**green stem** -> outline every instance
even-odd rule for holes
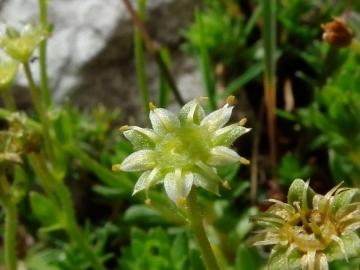
[[[82,252],[87,258],[91,262],[93,269],[100,270],[106,270],[102,264],[98,259],[89,245],[77,224],[74,210],[70,193],[64,184],[58,181],[54,177],[49,171],[45,163],[45,160],[42,155],[36,153],[36,159],[39,164],[41,169],[43,170],[42,174],[46,176],[47,181],[51,181],[50,182],[60,202],[63,209],[62,210],[65,215],[66,221],[66,230],[70,237],[78,246]]]
[[[4,238],[5,244],[4,242],[5,254],[5,263],[8,270],[17,270],[16,244],[16,240],[17,218],[17,209],[15,204],[11,200],[10,196],[5,192],[4,187],[6,179],[2,172],[0,178],[0,202],[4,208],[6,218],[5,227]]]
[[[17,110],[16,107],[14,100],[9,90],[9,88],[6,88],[1,90],[2,92],[3,99],[6,107],[9,111],[14,112]]]
[[[192,230],[194,234],[202,255],[203,260],[208,270],[220,270],[219,266],[212,249],[204,228],[202,220],[199,206],[197,200],[197,193],[196,188],[197,187],[193,186],[187,199],[187,205],[189,212],[188,216],[190,221],[190,225]]]
[[[30,68],[28,62],[24,63],[23,64],[25,72],[29,85],[30,93],[35,106],[35,108],[39,116],[42,126],[42,132],[44,139],[46,149],[50,159],[52,165],[55,166],[56,162],[55,161],[55,156],[50,136],[50,123],[44,109],[39,93],[32,76]]]
[[[270,158],[271,160],[273,177],[276,179],[277,177],[276,144],[276,119],[275,115],[276,109],[276,76],[275,72],[276,66],[276,4],[275,0],[267,0],[263,2],[264,6],[264,19],[263,34],[265,58],[264,89],[265,93],[264,93],[267,112],[268,130],[270,150]]]
[[[92,268],[98,270],[106,270],[106,269],[95,254],[86,240],[82,232],[78,226],[76,221],[70,193],[64,185],[59,182],[57,182],[56,186],[56,190],[59,198],[64,209],[63,211],[66,215],[66,219],[67,231],[71,238],[75,241],[82,252],[92,264]]]
[[[147,88],[147,84],[145,70],[144,52],[143,47],[143,41],[141,35],[141,34],[138,28],[137,29],[136,27],[134,36],[135,42],[135,53],[136,71],[140,90],[142,99],[144,113],[148,116],[149,110],[149,102],[150,102]],[[146,0],[138,0],[138,15],[139,19],[143,20],[144,18],[146,4]]]
[[[45,172],[47,171],[47,167],[43,157],[41,153],[29,153],[28,156],[31,166],[34,169],[35,173],[39,178],[41,186],[45,192],[45,193],[50,200],[55,204],[53,205],[58,205],[58,201],[57,201],[53,190],[51,180],[50,182],[48,176]]]
[[[39,59],[40,71],[41,87],[44,104],[47,109],[51,104],[51,94],[50,92],[48,79],[47,72],[47,64],[46,66],[47,58],[47,40],[45,39],[40,43],[39,50]],[[47,14],[47,4],[48,0],[39,0],[40,14],[40,20],[42,27],[47,29],[48,27]]]
[[[159,46],[151,38],[146,28],[138,16],[129,0],[123,0],[126,7],[129,12],[134,23],[140,32],[145,44],[146,50],[153,56],[154,56],[158,66],[161,72],[168,82],[178,103],[182,106],[185,104],[177,88],[174,80],[165,62],[160,53]]]

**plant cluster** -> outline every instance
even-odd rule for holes
[[[256,270],[261,269],[346,270],[357,269],[360,264],[360,239],[357,231],[360,226],[360,136],[359,114],[360,48],[357,33],[360,28],[360,7],[358,3],[292,0],[270,1],[203,0],[195,11],[195,23],[180,31],[184,38],[182,51],[198,59],[204,82],[204,96],[184,102],[170,71],[170,52],[165,48],[157,48],[143,23],[146,12],[146,0],[138,0],[138,11],[134,10],[129,0],[123,0],[135,24],[134,47],[136,70],[144,112],[149,113],[149,128],[126,124],[120,128],[123,136],[114,127],[121,110],[110,110],[103,106],[88,110],[80,110],[70,103],[54,106],[47,76],[46,43],[53,30],[47,19],[47,0],[40,0],[39,23],[27,23],[20,31],[8,25],[0,37],[0,47],[4,55],[0,60],[0,87],[4,108],[0,108],[0,119],[7,121],[0,134],[0,268],[45,270],[130,269],[169,270]],[[13,97],[12,86],[19,72],[25,73],[35,112],[28,114],[19,109]],[[158,64],[160,72],[158,102],[150,102],[145,73],[145,47]],[[248,119],[234,120],[232,114],[238,115],[236,104],[239,97],[248,101],[248,109],[243,112]],[[177,115],[167,109],[171,93],[181,108]],[[41,79],[39,85],[35,84],[31,67],[39,63]],[[36,49],[40,51],[38,61],[32,61]],[[164,191],[157,184],[164,184]]]

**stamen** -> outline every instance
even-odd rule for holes
[[[227,98],[227,103],[230,105],[234,105],[236,98],[235,100],[235,96],[231,95]]]
[[[239,123],[240,126],[244,126],[246,124],[247,120],[248,119],[244,118],[240,120]]]
[[[118,129],[122,132],[129,130],[129,126],[127,125],[125,125],[121,127]]]
[[[147,198],[145,201],[145,203],[149,209],[150,207],[151,209],[152,205],[151,199]]]
[[[250,163],[251,162],[247,159],[242,157],[240,157],[240,163],[245,165],[249,165]]]
[[[231,186],[229,185],[228,181],[226,181],[221,185],[228,190],[231,190]]]
[[[152,112],[153,111],[157,108],[156,107],[151,101],[149,104],[149,108]]]
[[[200,97],[199,100],[202,101],[207,101],[210,99],[207,97]]]
[[[116,164],[112,166],[112,171],[116,172],[121,171],[121,167],[120,164]]]
[[[177,204],[180,208],[184,206],[186,202],[186,199],[183,197],[179,197],[177,200]]]

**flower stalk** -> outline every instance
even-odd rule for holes
[[[9,195],[5,190],[8,183],[3,171],[0,171],[0,204],[3,206],[5,214],[5,230],[4,234],[5,264],[8,270],[16,270],[17,268],[16,243],[17,217],[17,209],[15,203],[11,199]]]
[[[212,249],[204,228],[199,206],[197,200],[197,194],[196,187],[193,186],[188,196],[187,202],[188,214],[189,223],[193,232],[202,255],[203,260],[208,270],[220,270],[219,266]]]

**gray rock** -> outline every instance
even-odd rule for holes
[[[48,73],[54,101],[59,104],[68,97],[74,103],[84,107],[95,106],[100,103],[110,107],[121,107],[127,115],[137,117],[141,109],[141,102],[137,82],[133,57],[133,27],[129,14],[121,0],[51,0],[48,7],[49,21],[55,25],[52,37],[48,41]],[[177,83],[186,100],[202,95],[201,80],[194,60],[187,58],[179,52],[178,47],[181,41],[179,30],[193,20],[193,8],[194,4],[192,0],[148,0],[146,25],[152,37],[161,44],[171,47],[173,60],[172,65]],[[18,26],[27,21],[38,20],[38,3],[31,0],[8,0],[0,3],[1,10],[0,14],[3,21],[10,25]],[[158,86],[158,68],[150,55],[146,62],[147,73],[150,91],[155,98]],[[26,82],[23,72],[19,72],[17,80],[17,95],[23,92]],[[33,62],[31,67],[38,83],[38,62]]]

